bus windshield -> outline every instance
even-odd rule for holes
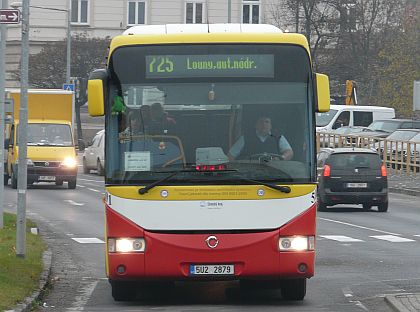
[[[184,185],[197,183],[220,184],[236,184],[251,180],[277,183],[306,183],[315,181],[312,132],[314,127],[312,123],[313,109],[311,68],[308,55],[302,47],[288,45],[242,45],[203,45],[139,46],[120,47],[113,52],[110,59],[111,94],[110,101],[106,106],[107,113],[106,182],[110,184],[126,184],[130,185],[155,182],[170,176],[164,183],[172,185]],[[264,135],[259,132],[259,127],[266,127]]]

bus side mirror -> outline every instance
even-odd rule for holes
[[[106,99],[105,88],[104,88],[107,83],[108,75],[106,70],[100,69],[102,70],[96,70],[91,73],[89,78],[88,85],[88,111],[91,116],[103,116],[105,111],[105,105]]]
[[[316,102],[316,111],[319,112],[325,112],[329,111],[330,107],[330,96],[329,79],[327,75],[317,73],[316,75],[315,73],[316,89],[316,95],[317,93]]]

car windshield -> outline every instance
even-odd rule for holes
[[[382,121],[378,120],[371,123],[367,128],[368,130],[373,131],[379,131],[392,133],[393,132],[397,129],[398,129],[400,124],[398,122],[390,121]]]
[[[344,169],[365,168],[376,169],[380,168],[382,163],[380,158],[378,155],[369,153],[339,153],[331,155],[329,160],[329,164],[332,169]]]
[[[414,137],[418,132],[419,131],[408,131],[410,130],[398,131],[398,130],[394,132],[387,137],[388,140],[392,140],[407,141]]]
[[[164,183],[181,184],[201,183],[236,184],[252,179],[268,182],[315,182],[313,129],[312,118],[312,103],[309,59],[306,52],[299,47],[285,46],[240,46],[198,46],[144,47],[128,47],[118,49],[111,58],[110,68],[112,80],[116,82],[112,92],[121,96],[114,96],[107,106],[106,155],[106,183],[111,184],[127,184],[154,183],[177,171]],[[133,63],[138,64],[139,71],[132,71]],[[256,130],[264,126],[263,134]],[[217,57],[212,54],[212,50],[218,51]],[[251,63],[257,64],[247,70]]]
[[[71,130],[69,125],[59,124],[33,123],[29,123],[27,131],[27,142],[28,146],[34,145],[41,146],[73,146]],[[19,126],[17,129],[16,137],[19,138]]]
[[[319,127],[327,126],[337,113],[337,110],[331,109],[330,111],[316,114],[316,126]]]

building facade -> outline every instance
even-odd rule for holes
[[[67,36],[68,16],[71,21],[71,34],[83,34],[89,37],[96,37],[103,38],[116,36],[131,26],[145,24],[200,23],[269,23],[269,10],[283,0],[32,0],[30,4],[30,54],[39,53],[43,47],[49,43],[64,40]],[[8,30],[6,58],[6,86],[15,87],[19,85],[18,81],[14,81],[10,72],[19,68],[21,43],[21,25],[9,25]],[[16,6],[16,2],[9,0],[9,4]]]

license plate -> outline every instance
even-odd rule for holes
[[[234,265],[215,264],[213,265],[190,265],[190,275],[234,275]]]
[[[55,181],[56,177],[54,176],[39,176],[38,180],[43,181]]]
[[[350,188],[367,188],[367,183],[347,183],[347,187]]]

